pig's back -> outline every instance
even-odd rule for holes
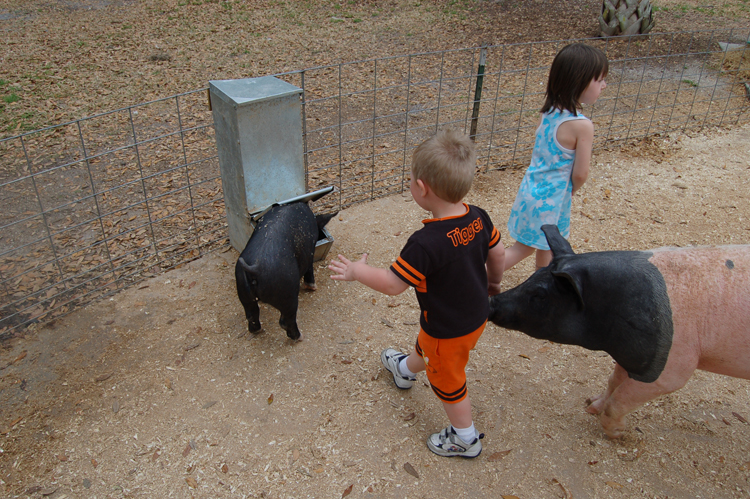
[[[744,378],[750,378],[750,310],[750,246],[746,245],[685,248],[661,248],[653,250],[649,261],[659,269],[665,280],[672,310],[674,329],[673,349],[669,356],[698,357],[698,368],[709,371]]]

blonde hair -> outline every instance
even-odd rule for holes
[[[460,202],[469,191],[471,187],[475,173],[476,163],[476,155],[473,143],[467,134],[451,130],[441,130],[418,146],[414,152],[412,158],[411,172],[413,180],[422,180],[433,190],[438,197],[446,201],[454,203]]]

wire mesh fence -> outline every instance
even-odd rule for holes
[[[10,337],[32,321],[49,320],[150,277],[228,245],[225,212],[212,119],[205,88],[0,140],[0,197],[4,215],[0,224],[0,339]],[[397,56],[300,70],[276,76],[303,89],[302,113],[307,191],[333,185],[338,189],[315,203],[315,212],[339,209],[408,189],[411,151],[439,128],[458,128],[475,136],[480,171],[527,166],[551,62],[558,50],[572,40],[492,46]],[[610,62],[608,87],[595,105],[583,110],[596,126],[595,147],[628,142],[649,136],[747,122],[750,109],[745,85],[750,79],[750,33],[721,30],[581,40],[604,50]]]

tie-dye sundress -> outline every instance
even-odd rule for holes
[[[570,221],[572,186],[571,176],[576,151],[564,148],[557,141],[557,128],[566,121],[587,118],[579,113],[576,117],[567,110],[555,109],[542,115],[542,121],[537,130],[531,162],[523,178],[508,221],[509,235],[518,242],[537,249],[550,250],[540,226],[547,224],[556,224],[562,236],[568,238],[570,234]]]

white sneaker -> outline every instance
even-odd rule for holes
[[[454,429],[451,425],[437,433],[433,434],[428,438],[427,443],[428,448],[433,452],[441,456],[448,457],[453,457],[457,456],[467,458],[474,458],[480,455],[482,448],[481,440],[485,435],[481,433],[470,443],[464,442],[456,433]]]
[[[397,387],[401,389],[410,389],[416,379],[415,377],[409,377],[402,375],[399,369],[399,364],[403,358],[407,358],[407,355],[392,348],[387,348],[381,354],[381,361],[386,369],[393,374],[394,381]]]

